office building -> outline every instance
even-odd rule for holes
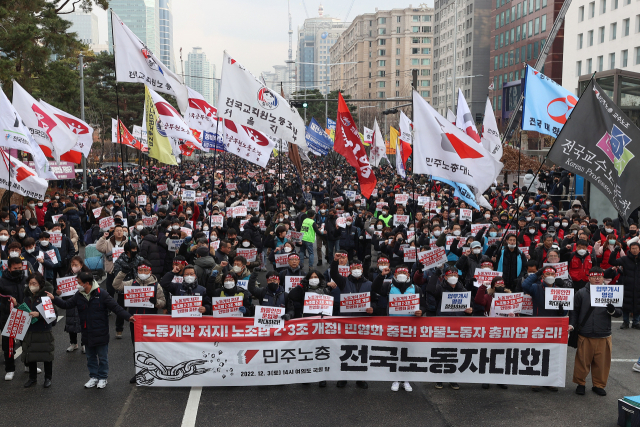
[[[303,90],[305,86],[310,89],[318,89],[324,94],[332,90],[329,71],[331,62],[337,62],[330,59],[330,50],[342,32],[350,25],[339,19],[324,15],[322,4],[318,11],[318,17],[305,19],[303,26],[298,28],[298,40],[296,56],[297,78],[297,91]]]
[[[490,81],[489,76],[490,49],[489,42],[491,30],[490,21],[492,0],[436,0],[435,5],[433,87],[433,105],[439,113],[446,116],[447,108],[456,111],[458,89],[461,89],[476,123],[482,123]]]
[[[61,15],[63,19],[71,22],[72,24],[67,31],[76,33],[78,39],[83,43],[92,47],[99,44],[99,36],[98,17],[92,13],[75,12],[67,14]]]
[[[339,89],[356,99],[411,98],[412,70],[418,69],[418,90],[425,99],[431,101],[432,92],[433,24],[434,10],[426,7],[416,8],[409,7],[404,9],[381,10],[357,16],[350,25],[340,36],[330,51],[332,62],[344,64],[331,67],[331,78],[334,83],[332,89]]]
[[[194,47],[192,51],[187,54],[187,59],[184,63],[184,80],[186,85],[203,95],[206,101],[213,106],[217,105],[217,80],[215,80],[215,65],[209,62],[201,47]]]
[[[283,93],[284,91],[285,98],[289,98],[289,85],[290,87],[289,73],[288,71],[289,67],[285,65],[273,65],[273,71],[266,71],[262,73],[266,86],[280,94],[282,89]]]
[[[171,70],[176,71],[176,63],[174,55],[173,42],[173,18],[171,4],[172,4],[171,0],[159,0],[158,6],[159,8],[159,39],[160,47],[158,56],[163,63]]]
[[[490,93],[499,129],[503,129],[514,111],[522,91],[522,85],[525,72],[524,63],[534,66],[549,36],[554,20],[562,6],[563,0],[514,0],[507,2],[503,0],[494,0],[491,18],[491,67],[490,76],[494,88]],[[563,85],[563,41],[564,33],[561,27],[552,45],[543,67],[539,70],[559,84]]]
[[[579,95],[579,78],[593,73],[616,69],[634,72],[640,72],[640,12],[637,1],[629,0],[574,0],[568,10],[564,26],[564,66],[562,72],[562,82],[564,87]]]
[[[159,20],[159,0],[111,0],[108,4],[123,22],[159,59],[161,55],[160,42]],[[109,51],[113,53],[112,31],[108,31],[109,41]],[[107,13],[109,29],[111,28],[111,14]],[[174,71],[169,65],[165,63],[165,65]]]

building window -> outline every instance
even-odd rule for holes
[[[385,88],[385,81],[382,81],[378,82],[378,83],[377,87],[381,88]]]
[[[415,22],[420,22],[420,15],[413,15],[412,17],[412,21]]]
[[[578,22],[582,22],[584,19],[584,6],[580,6],[579,8],[578,15]]]
[[[615,69],[615,53],[610,53],[609,56],[609,63],[610,69]]]
[[[587,74],[591,74],[592,72],[592,59],[590,58],[588,59],[587,60]]]
[[[635,50],[635,65],[640,65],[640,47],[636,47]]]
[[[625,50],[621,51],[622,60],[621,63],[621,67],[624,68],[628,66],[628,50]]]
[[[546,20],[547,16],[545,15],[544,14],[541,18],[541,32],[545,32],[546,30]]]
[[[431,86],[430,85],[430,80],[420,80],[420,86],[427,87]]]
[[[385,17],[382,17],[378,18],[378,23],[379,25],[383,25],[386,24],[386,19]]]
[[[589,47],[593,45],[593,30],[590,30],[588,33],[587,46]]]
[[[522,25],[522,40],[525,40],[526,38],[527,28],[527,24],[525,23],[523,24]]]
[[[379,39],[378,41],[378,45],[386,45],[386,39]]]
[[[414,54],[418,54],[420,53],[420,49],[418,48],[412,48],[411,50],[413,51],[410,53]]]
[[[540,26],[540,18],[538,17],[539,18],[535,18],[534,35],[535,35],[539,34]]]
[[[529,0],[529,14],[530,14],[534,12],[534,0]]]
[[[520,40],[520,26],[519,26],[515,28],[516,32],[516,42],[519,42]]]
[[[385,93],[384,91],[379,91],[377,94],[379,99],[380,98],[385,98],[386,96],[385,97]]]
[[[532,44],[528,44],[527,47],[527,61],[532,59]]]
[[[397,23],[400,23],[401,21],[401,16],[397,16]]]
[[[423,26],[422,28],[422,32],[425,33],[431,33],[431,26]]]
[[[419,37],[413,37],[412,39],[412,43],[415,44],[419,44],[421,42],[421,38]]]
[[[602,14],[606,13],[606,0],[600,0],[600,6],[601,4],[600,10],[600,14]]]
[[[502,89],[503,77],[504,76],[500,75],[498,81],[498,89]]]
[[[396,48],[396,55],[400,55],[401,54],[401,50],[400,48]]]
[[[497,30],[500,26],[500,19],[499,15],[496,15],[496,25],[495,27]]]
[[[505,46],[508,46],[509,44],[509,31],[506,31],[505,34]]]
[[[384,28],[379,28],[378,30],[378,34],[381,35],[385,35],[386,33],[386,29]]]
[[[494,46],[494,50],[497,50],[499,47],[499,38],[496,34]]]
[[[630,19],[628,18],[623,20],[623,32],[622,36],[624,37],[629,35],[630,25]]]
[[[384,60],[379,60],[378,62],[378,66],[380,66],[381,67],[386,66],[386,61]]]
[[[396,76],[399,77],[400,75],[400,70],[396,70]]]
[[[498,66],[499,57],[497,56],[495,56],[494,59],[494,70],[498,70],[499,69]]]
[[[578,35],[578,39],[577,48],[578,50],[582,49],[583,43],[583,34],[581,33],[579,34]]]
[[[599,43],[604,43],[605,37],[605,30],[604,26],[599,28],[599,35],[598,40],[599,38]]]
[[[509,53],[509,65],[514,65],[514,52],[512,49]]]
[[[503,47],[504,45],[504,33],[501,33],[500,36],[500,47]]]
[[[527,0],[524,0],[522,4],[522,15],[523,17],[527,15]]]
[[[515,62],[516,64],[520,63],[520,48],[516,48],[515,51]]]
[[[398,87],[400,86],[400,81],[398,80],[395,81],[395,86]]]
[[[505,14],[503,11],[500,15],[500,27],[503,27],[505,24]]]
[[[547,5],[547,0],[542,0],[542,8],[546,7]]]
[[[420,27],[418,26],[412,26],[412,33],[419,33],[420,31]]]
[[[540,0],[535,0],[535,9],[536,11],[540,9]]]
[[[422,54],[430,54],[430,48],[422,48]]]
[[[510,9],[508,9],[506,10],[505,19],[505,25],[508,25],[510,22],[510,17],[511,19],[510,13]]]
[[[396,27],[396,33],[401,33],[401,27]]]
[[[615,40],[617,36],[617,23],[612,23],[610,26],[610,38],[611,40]]]
[[[612,3],[612,10],[616,10],[618,7],[618,0],[613,0]]]
[[[422,37],[422,43],[425,44],[430,44],[431,42],[431,37]]]
[[[430,95],[430,91],[428,90],[424,90],[426,91],[421,91],[421,96],[424,97],[429,97]]]
[[[576,76],[578,76],[578,77],[582,75],[582,61],[577,61],[576,64]]]
[[[419,59],[415,58],[416,59],[411,59],[411,65],[419,65]]]
[[[595,12],[595,2],[590,2],[589,5],[589,18],[594,18]]]
[[[597,67],[598,67],[597,71],[599,72],[603,71],[603,57],[602,55],[597,57]]]
[[[421,65],[430,65],[431,63],[429,58],[423,58],[421,61]]]
[[[379,49],[378,51],[378,55],[381,56],[386,56],[386,50],[384,49]]]
[[[420,75],[423,76],[430,76],[430,71],[432,70],[428,69],[421,69],[420,71]]]
[[[400,59],[396,59],[396,66],[400,66]]]
[[[502,69],[504,66],[504,54],[500,54],[499,59],[499,69]]]

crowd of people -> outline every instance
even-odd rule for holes
[[[302,318],[305,292],[334,295],[334,315],[340,315],[340,294],[370,292],[372,306],[362,315],[387,317],[389,294],[420,294],[420,308],[414,316],[496,316],[492,298],[499,293],[522,292],[532,296],[533,316],[569,316],[570,329],[579,330],[573,380],[577,394],[585,395],[585,379],[591,371],[594,393],[605,395],[611,357],[611,317],[623,317],[622,329],[640,329],[640,241],[636,212],[628,226],[617,218],[592,218],[587,205],[577,198],[567,203],[565,195],[569,173],[554,169],[535,175],[529,170],[522,182],[495,184],[484,193],[490,207],[473,208],[470,202],[455,197],[452,187],[422,175],[402,179],[387,165],[375,170],[379,185],[369,200],[361,197],[356,174],[348,164],[328,157],[305,162],[302,177],[282,155],[263,170],[227,153],[177,165],[127,169],[111,168],[90,173],[87,191],[80,190],[80,177],[65,190],[51,190],[43,200],[24,199],[23,205],[12,204],[0,212],[0,253],[4,264],[0,284],[0,326],[4,326],[12,309],[25,303],[34,319],[22,344],[21,358],[29,375],[25,388],[37,384],[38,363],[44,364],[44,387],[52,386],[55,322],[47,323],[36,308],[47,295],[64,314],[63,328],[69,337],[67,352],[86,352],[89,380],[84,387],[106,388],[109,369],[108,354],[110,320],[115,322],[116,340],[125,336],[124,320],[130,321],[130,339],[135,342],[133,323],[140,314],[171,314],[172,296],[202,295],[201,314],[211,314],[213,298],[242,295],[244,316],[253,316],[256,304],[285,308],[284,320]],[[623,307],[591,307],[589,284],[622,284],[624,292]],[[544,289],[550,286],[575,289],[574,311],[545,309]],[[153,286],[152,308],[124,307],[123,286]],[[405,262],[405,250],[425,251],[445,246],[448,262],[428,269],[417,261]],[[471,291],[473,304],[464,312],[448,313],[439,311],[444,293]],[[13,380],[16,368],[14,339],[2,336],[6,380]],[[56,279],[76,276],[78,293],[62,297]],[[478,283],[473,274],[477,268],[502,272],[490,282]],[[300,286],[284,291],[287,276],[304,276]],[[543,265],[567,262],[568,274],[565,278],[555,267]],[[412,391],[410,382],[394,382],[390,389]],[[254,249],[255,259],[238,254],[239,249]],[[461,219],[461,209],[472,209],[472,218]],[[397,203],[395,195],[410,194],[407,202]],[[358,381],[357,387],[368,388],[366,381]],[[632,369],[640,373],[640,359]],[[266,273],[265,283],[260,283],[260,273]],[[346,381],[337,381],[337,387],[346,387]],[[408,221],[396,221],[406,214]]]

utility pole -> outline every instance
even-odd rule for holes
[[[456,70],[457,38],[457,13],[458,15],[457,6],[457,0],[454,0],[454,33],[453,31],[454,37],[453,59],[452,88],[452,111],[456,112],[455,107],[455,98],[456,74]]]
[[[80,85],[80,94],[81,120],[85,122],[84,94],[84,75],[83,68],[84,70],[83,61],[83,56],[81,52],[79,55],[79,63]],[[87,160],[84,154],[82,154],[83,181],[83,191],[88,191],[87,178]]]

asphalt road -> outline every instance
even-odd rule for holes
[[[600,397],[591,392],[588,378],[586,396],[577,396],[572,381],[574,350],[569,348],[567,362],[567,384],[556,393],[546,390],[535,394],[526,386],[509,386],[508,391],[494,387],[484,391],[479,384],[462,384],[459,391],[447,388],[436,390],[433,383],[413,383],[413,392],[391,392],[389,382],[369,382],[369,390],[357,389],[353,382],[343,389],[337,389],[333,381],[325,388],[319,388],[318,384],[250,387],[210,387],[201,389],[141,387],[128,384],[134,373],[129,329],[125,322],[124,339],[115,340],[115,317],[112,316],[109,352],[109,382],[106,388],[85,390],[83,386],[88,379],[85,354],[65,352],[70,340],[64,330],[64,318],[54,329],[56,345],[52,388],[42,388],[43,374],[38,375],[38,385],[28,389],[22,387],[27,378],[22,362],[18,361],[16,376],[12,382],[3,381],[4,369],[0,369],[0,398],[1,426],[84,425],[107,426],[241,426],[254,425],[283,427],[287,425],[326,426],[334,425],[363,426],[383,425],[390,426],[427,425],[431,427],[450,426],[512,426],[516,425],[587,426],[617,426],[617,398],[640,394],[640,374],[632,371],[633,362],[640,354],[640,330],[619,330],[620,323],[613,323],[613,359],[606,397]]]

